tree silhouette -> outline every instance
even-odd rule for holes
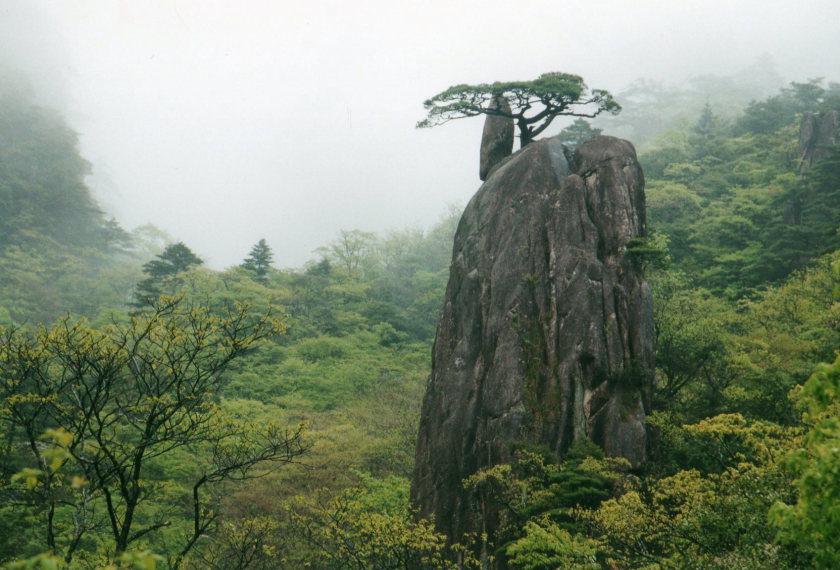
[[[428,112],[427,118],[417,123],[418,128],[432,127],[457,119],[484,114],[511,118],[518,128],[521,146],[525,146],[546,129],[557,116],[568,116],[592,118],[605,111],[616,115],[621,109],[607,90],[589,89],[580,76],[557,72],[550,72],[541,75],[534,81],[497,82],[490,84],[467,85],[462,84],[451,87],[423,103]],[[510,104],[510,113],[491,104],[494,99],[501,96]]]
[[[148,277],[137,284],[135,292],[135,298],[131,305],[138,308],[152,306],[168,288],[172,288],[178,284],[178,275],[192,267],[200,265],[204,262],[197,256],[182,242],[167,246],[165,250],[154,259],[143,265],[144,272]]]
[[[273,260],[273,254],[271,249],[267,244],[265,239],[260,239],[258,243],[253,246],[248,256],[240,266],[255,273],[257,280],[262,281],[267,280],[267,274]]]

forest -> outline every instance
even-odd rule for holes
[[[460,210],[452,208],[432,228],[397,230],[380,235],[353,228],[330,237],[303,268],[274,268],[272,247],[265,241],[242,245],[242,264],[220,271],[208,268],[195,252],[151,225],[128,231],[104,214],[85,182],[91,166],[78,150],[78,136],[60,114],[37,105],[27,81],[4,69],[0,75],[0,563],[5,568],[266,569],[427,569],[482,568],[470,547],[477,536],[450,545],[430,521],[415,519],[408,501],[419,413]],[[559,134],[570,147],[600,131],[630,139],[645,171],[651,259],[644,272],[654,291],[657,387],[647,429],[654,435],[650,462],[639,470],[582,439],[562,458],[540,448],[517,450],[516,461],[479,472],[463,482],[501,509],[503,545],[493,555],[515,570],[836,568],[840,555],[840,244],[840,146],[803,175],[797,149],[801,114],[840,110],[840,85],[822,80],[794,83],[759,99],[737,78],[718,78],[713,105],[708,79],[675,90],[645,81],[616,96],[624,111],[616,118],[574,122]],[[795,202],[797,219],[784,215]]]

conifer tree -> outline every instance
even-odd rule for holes
[[[143,265],[143,271],[148,277],[137,284],[133,306],[138,307],[151,306],[165,291],[166,286],[177,285],[177,275],[195,266],[203,265],[203,260],[197,256],[182,242],[167,246],[165,250],[154,259]]]
[[[593,118],[605,111],[615,115],[622,109],[607,90],[589,89],[580,76],[558,72],[548,72],[531,81],[496,82],[491,84],[468,85],[464,84],[455,85],[424,102],[428,114],[427,118],[416,123],[418,128],[427,128],[443,124],[452,120],[484,114],[512,119],[519,131],[520,143],[523,148],[545,130],[557,116],[568,116]],[[498,97],[504,98],[510,106],[509,112],[489,104]]]
[[[263,281],[267,279],[267,274],[273,260],[273,254],[271,249],[267,244],[265,239],[260,239],[258,243],[253,246],[248,256],[240,266],[255,273],[256,277],[259,281]]]
[[[578,118],[572,123],[561,131],[558,135],[560,141],[572,151],[578,146],[590,138],[594,136],[602,134],[602,129],[592,127],[589,122],[582,118]]]

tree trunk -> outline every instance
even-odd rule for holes
[[[530,129],[523,119],[521,118],[517,121],[517,125],[519,132],[520,144],[520,148],[523,148],[527,145],[534,141],[533,140],[532,134]]]

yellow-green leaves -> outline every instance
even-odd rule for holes
[[[45,553],[30,558],[26,560],[12,562],[3,566],[3,570],[61,570],[67,567],[64,560],[54,555]]]
[[[559,568],[574,568],[578,570],[599,570],[602,566],[596,561],[596,553],[599,543],[580,535],[574,535],[548,520],[540,523],[529,521],[524,528],[524,536],[511,543],[505,549],[512,567],[524,570],[553,570]]]
[[[12,481],[27,491],[26,497],[43,519],[44,548],[71,561],[79,548],[104,546],[119,568],[153,569],[157,558],[147,553],[124,554],[146,541],[165,534],[162,544],[175,551],[170,565],[177,567],[198,539],[210,530],[217,513],[205,488],[214,483],[248,478],[253,468],[264,462],[287,463],[304,451],[301,428],[287,428],[274,424],[256,426],[224,417],[216,401],[224,382],[223,373],[234,359],[284,328],[272,312],[254,313],[248,305],[236,303],[214,311],[187,303],[182,297],[165,298],[126,321],[96,330],[82,320],[64,319],[52,327],[29,333],[22,330],[6,332],[0,343],[0,401],[4,431],[15,437],[16,456],[24,465]],[[208,453],[182,475],[195,479],[177,484],[153,473],[166,459],[188,450]],[[190,510],[190,530],[172,528],[166,502],[178,503]]]
[[[310,497],[300,499],[290,507],[291,525],[287,531],[298,535],[305,545],[297,555],[301,558],[299,567],[324,568],[348,570],[368,570],[374,568],[384,568],[396,570],[411,570],[417,568],[432,570],[455,570],[459,568],[475,568],[475,561],[464,552],[461,567],[453,561],[453,548],[447,545],[446,537],[436,532],[432,523],[426,520],[413,521],[407,507],[401,514],[371,509],[365,499],[366,491],[362,489],[349,489],[335,498],[316,493]]]
[[[33,490],[38,486],[43,476],[43,471],[39,469],[29,468],[25,468],[12,476],[11,479],[12,483],[18,482],[24,485],[26,489]]]
[[[806,411],[804,419],[811,427],[802,440],[802,446],[789,453],[787,465],[796,478],[795,484],[799,493],[796,501],[777,503],[771,513],[773,522],[779,529],[779,537],[782,541],[796,543],[811,551],[818,568],[835,568],[840,556],[840,357],[831,364],[820,364],[797,395],[800,404]]]

